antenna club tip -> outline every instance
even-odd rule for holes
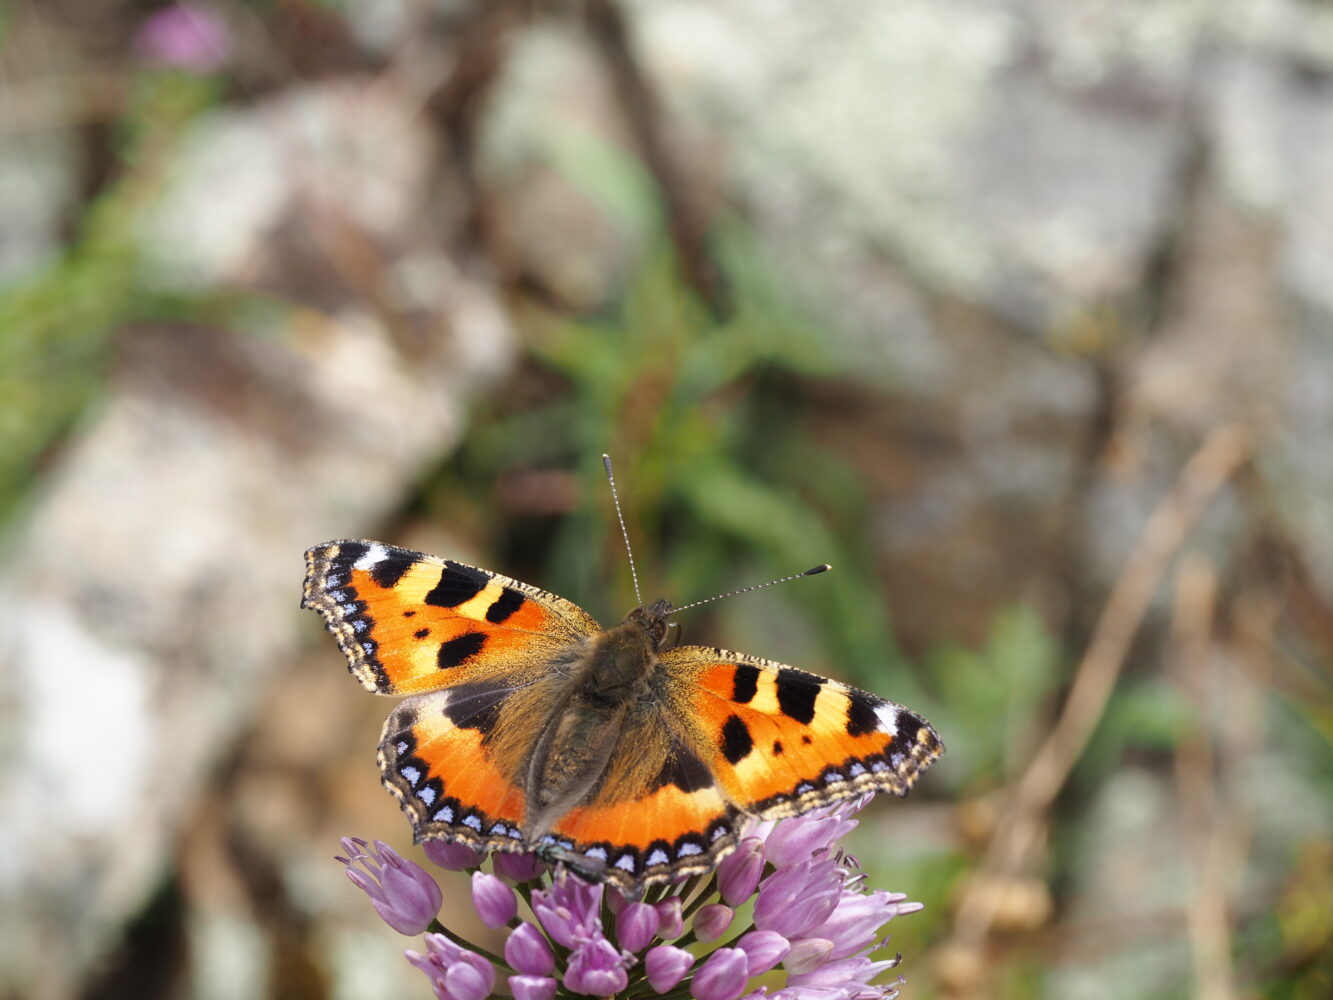
[[[611,463],[611,459],[608,453],[603,453],[601,457],[603,462],[604,466],[609,467]]]
[[[832,569],[831,564],[822,564],[808,570],[801,574],[803,576],[809,576],[814,575],[828,571]]]

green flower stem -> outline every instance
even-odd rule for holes
[[[682,910],[682,918],[687,920],[695,914],[709,898],[717,894],[717,879],[715,874],[708,882],[705,888]]]

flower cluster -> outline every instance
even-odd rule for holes
[[[870,1000],[898,995],[895,985],[874,982],[899,959],[875,961],[870,956],[885,944],[880,932],[891,917],[921,909],[901,894],[867,890],[855,861],[836,847],[868,797],[798,817],[755,825],[713,873],[650,889],[642,900],[628,900],[615,889],[587,883],[563,871],[553,873],[531,855],[494,854],[491,872],[480,871],[484,856],[462,845],[428,842],[426,855],[442,868],[472,871],[472,905],[486,926],[507,931],[501,956],[464,941],[435,920],[443,896],[432,875],[386,846],[348,838],[343,840],[348,877],[368,894],[384,921],[403,934],[426,933],[424,953],[408,950],[406,958],[427,976],[439,1000],[483,1000],[494,992],[499,974],[504,974],[515,1000],[552,1000],[557,996],[663,995],[700,1000]],[[774,990],[752,982],[782,964],[786,984]],[[738,907],[752,901],[749,919],[738,920]]]

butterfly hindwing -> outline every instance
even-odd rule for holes
[[[349,662],[349,668],[365,688],[383,694],[401,695],[437,689],[481,676],[530,669],[563,647],[600,630],[598,624],[578,606],[546,591],[483,569],[376,542],[344,539],[313,547],[306,554],[307,570],[302,605],[319,611]]]
[[[523,691],[480,681],[416,695],[402,701],[385,723],[378,756],[383,781],[411,820],[416,841],[433,837],[459,841],[480,850],[521,850],[521,825],[524,819],[524,793],[514,770],[514,762],[491,749],[497,733],[503,734],[502,716],[515,710],[509,702]]]
[[[735,844],[738,812],[717,785],[710,770],[662,721],[661,713],[649,706],[623,727],[610,766],[589,801],[563,814],[535,844],[522,839],[526,813],[522,774],[530,760],[542,708],[558,697],[559,678],[548,675],[516,689],[482,681],[408,697],[391,715],[384,728],[379,755],[382,778],[411,820],[417,840],[438,837],[458,841],[480,850],[534,850],[589,877],[613,881],[628,891],[678,875],[707,871]]]
[[[550,837],[562,851],[555,856],[627,888],[709,870],[737,841],[737,827],[743,818],[719,786],[709,768],[665,722],[672,715],[660,701],[645,707],[624,727],[607,772],[593,798],[568,813],[555,824]]]
[[[712,751],[707,762],[719,788],[741,811],[768,819],[787,816],[877,790],[905,795],[922,771],[944,751],[936,731],[912,711],[850,686],[771,661],[719,649],[686,646],[662,652],[660,662],[668,674],[688,686],[691,707],[688,716],[697,744]]]

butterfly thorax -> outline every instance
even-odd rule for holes
[[[605,773],[629,716],[650,694],[653,675],[658,666],[657,654],[666,631],[665,618],[670,612],[669,602],[661,601],[632,611],[621,624],[590,637],[581,653],[569,663],[569,682],[562,700],[551,706],[527,771],[525,837],[531,841],[543,835],[559,818],[590,796]]]

